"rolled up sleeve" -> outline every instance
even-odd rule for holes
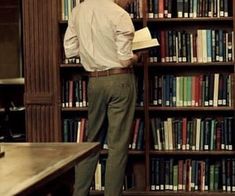
[[[64,46],[65,56],[68,58],[72,57],[79,56],[79,43],[78,36],[75,29],[73,11],[71,15],[71,16],[68,22],[68,26],[65,33],[64,40]]]
[[[132,22],[131,19],[127,13],[126,13],[121,16],[119,21],[116,27],[116,42],[118,58],[123,61],[131,59],[133,57],[132,46],[132,42],[134,35],[134,27]]]

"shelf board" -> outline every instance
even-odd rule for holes
[[[150,106],[149,109],[149,111],[235,111],[232,107],[166,107]],[[83,111],[87,111],[88,109],[88,107],[69,107],[67,108],[62,108],[61,111],[64,112],[70,112]],[[136,111],[143,111],[144,109],[144,107],[142,106],[137,106],[136,109]]]
[[[152,196],[156,195],[165,196],[181,196],[186,195],[184,196],[191,195],[189,196],[196,195],[209,195],[213,196],[230,195],[235,195],[235,193],[233,192],[224,192],[220,191],[216,192],[210,192],[206,191],[202,192],[191,191],[185,192],[187,191],[124,191],[122,195],[125,196],[125,195],[132,196]],[[97,195],[101,196],[105,193],[102,191],[96,191],[92,190],[91,192],[90,190],[90,195]]]
[[[71,112],[84,111],[88,111],[88,107],[71,107],[67,108],[62,108],[61,111],[64,112]]]
[[[143,18],[132,18],[133,23],[136,23],[143,22]]]
[[[195,18],[149,18],[148,17],[147,22],[214,22],[225,21],[232,22],[233,20],[233,18],[231,17],[199,17]],[[66,20],[61,20],[60,19],[59,24],[66,25],[68,24],[68,21]],[[143,21],[142,17],[141,19],[132,19],[133,22],[143,22]]]
[[[199,21],[199,22],[203,21],[203,22],[220,21],[233,21],[233,18],[231,17],[197,17],[195,18],[149,18],[148,17],[147,22],[194,22]],[[59,24],[66,24],[67,26],[68,22],[67,20],[61,20],[60,19]],[[132,19],[133,22],[143,22],[143,19],[141,18],[139,19]]]
[[[128,154],[131,155],[145,155],[145,152],[142,150],[129,150]],[[102,155],[107,155],[108,154],[108,150],[106,149],[102,149],[101,154]]]
[[[64,112],[71,112],[84,111],[88,111],[88,107],[65,107],[67,108],[62,108],[61,111]],[[144,107],[142,106],[136,106],[136,111],[144,111]]]
[[[232,107],[226,106],[225,108],[224,106],[218,107],[166,107],[162,106],[164,107],[158,106],[150,106],[149,109],[149,111],[232,111],[230,112],[235,111],[235,109]]]
[[[25,107],[23,106],[19,107],[11,107],[9,108],[10,112],[16,112],[25,111]]]
[[[78,63],[80,64],[60,64],[60,67],[63,68],[75,68],[73,67],[78,68],[83,68],[82,64]]]
[[[61,20],[60,19],[59,24],[66,24],[67,25],[68,24],[68,20]]]
[[[64,63],[60,64],[60,67],[63,68],[75,68],[73,67],[78,68],[83,68],[82,64],[81,63],[77,64],[73,63],[75,64],[65,64]],[[138,62],[135,66],[136,67],[143,67],[143,63],[142,62]]]
[[[150,67],[213,67],[224,68],[225,66],[228,67],[232,67],[234,66],[234,62],[214,62],[202,63],[198,63],[182,62],[177,63],[173,62],[165,63],[158,62],[160,63],[153,63],[149,62],[148,65]]]
[[[136,23],[143,22],[143,18],[140,18],[136,19],[138,18],[134,18],[132,19],[133,23],[135,23],[138,22]],[[66,25],[68,24],[68,20],[61,20],[60,19],[59,24]]]
[[[144,107],[142,106],[136,106],[136,111],[144,111]]]
[[[11,112],[16,112],[25,111],[25,107],[23,106],[19,107],[10,107],[9,110]],[[0,113],[2,113],[6,112],[6,109],[2,107],[0,107]]]
[[[0,85],[24,85],[25,81],[24,78],[8,78],[4,79],[0,79]]]
[[[123,195],[136,196],[152,196],[156,195],[165,196],[176,196],[191,195],[189,196],[196,195],[209,195],[213,196],[228,195],[234,195],[234,192],[209,192],[205,191],[203,192],[199,192],[193,191],[195,192],[189,191],[190,192],[176,191],[153,191],[137,192],[128,191],[130,192],[125,191]]]
[[[182,156],[191,155],[195,156],[196,155],[201,155],[199,156],[203,155],[208,156],[206,155],[215,156],[234,156],[235,154],[235,152],[233,151],[226,151],[222,150],[218,151],[199,151],[185,150],[181,150],[175,151],[177,150],[173,151],[174,150],[169,151],[165,150],[166,151],[162,150],[162,151],[151,150],[150,153],[152,155],[167,155],[165,156],[174,155],[178,155]]]
[[[232,22],[233,20],[233,18],[231,17],[197,17],[195,18],[149,18],[148,17],[147,22],[172,22],[170,23],[175,22],[214,22],[225,21]]]

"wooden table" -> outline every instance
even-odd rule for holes
[[[19,194],[20,195],[28,195],[36,189],[46,184],[70,169],[74,166],[80,161],[88,156],[89,154],[98,152],[100,149],[100,145],[97,143],[5,143],[0,145],[5,149],[5,156],[2,158],[0,158],[0,196],[7,196]]]

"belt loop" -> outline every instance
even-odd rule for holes
[[[111,75],[110,74],[110,70],[111,69],[107,70],[107,76]]]

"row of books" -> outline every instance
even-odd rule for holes
[[[207,159],[203,160],[189,159],[182,160],[184,159],[151,158],[150,162],[151,162],[150,170],[151,172],[150,178],[151,186],[151,190],[156,191],[202,191],[212,191],[235,192],[235,159],[223,158],[219,160],[211,160]]]
[[[232,106],[232,74],[226,73],[219,74],[217,73],[212,74],[204,74],[189,76],[161,75],[156,75],[152,78],[151,96],[153,105],[171,107],[169,106],[178,107],[199,107],[197,106],[204,107]]]
[[[107,158],[103,157],[101,157],[98,162],[96,168],[95,175],[91,186],[91,190],[94,190],[99,191],[104,190],[105,186],[105,170]],[[123,189],[123,190],[127,190],[133,188],[135,185],[135,181],[134,174],[132,172],[126,171],[124,178]]]
[[[83,1],[85,0],[61,0],[61,19],[64,20],[68,20],[70,18],[72,10],[75,6],[79,4]]]
[[[226,17],[231,16],[231,14],[229,10],[229,1],[227,0],[174,0],[149,0],[147,1],[148,7],[148,18],[186,18],[207,17]],[[177,9],[172,9],[172,8],[176,8]]]
[[[132,19],[138,19],[143,18],[143,0],[137,0],[133,1],[133,3],[129,4],[128,8],[127,9],[127,10],[129,14]]]
[[[234,44],[234,32],[217,29],[198,29],[193,32],[179,31],[172,30],[168,31],[163,31],[157,32],[152,30],[153,37],[157,37],[160,43],[160,48],[154,48],[150,50],[150,62],[174,62],[178,63],[183,62],[197,63],[220,62],[229,62],[233,61],[234,48],[232,47]]]
[[[86,141],[87,135],[88,120],[85,118],[73,119],[65,118],[63,121],[63,142],[77,142],[77,143]]]
[[[89,106],[88,105],[88,99],[87,94],[88,78],[85,76],[78,76],[77,78],[69,79],[65,79],[62,81],[61,94],[62,104],[62,108],[67,108],[76,107],[80,108]],[[143,106],[143,82],[143,78],[141,77],[136,77],[137,95],[137,106]]]
[[[201,118],[194,118],[190,119],[185,117],[181,118],[174,118],[168,117],[167,119],[153,118],[150,119],[151,128],[152,136],[153,150],[184,150],[203,151],[226,150],[231,151],[235,149],[235,141],[231,138],[234,138],[235,134],[233,133],[234,127],[234,117],[226,117],[216,118],[208,117],[203,119]]]
[[[132,134],[133,132],[129,146],[129,149],[136,150],[143,150],[144,146],[144,123],[142,119],[140,118],[136,118],[133,123],[132,130]]]
[[[70,58],[64,58],[64,59],[63,63],[66,64],[80,64],[81,62],[80,57],[74,57]]]
[[[61,88],[62,96],[62,108],[73,107],[86,107],[88,106],[87,89],[88,79],[85,77],[81,77],[76,79],[63,80],[62,83],[62,90]]]
[[[80,3],[80,0],[61,0],[61,16],[62,20],[68,20],[70,17],[72,9],[79,3]]]
[[[69,19],[73,8],[77,5],[83,1],[81,0],[61,0],[61,5],[62,7],[61,12],[61,16],[62,20],[67,20]],[[143,0],[136,0],[128,6],[127,10],[130,15],[130,17],[134,19],[139,18],[143,18]]]
[[[66,118],[63,121],[63,141],[66,142],[82,142],[86,141],[87,135],[88,120],[85,118],[76,118],[72,119]],[[143,150],[144,146],[144,123],[142,119],[139,118],[135,118],[133,122],[132,130],[131,131],[132,135],[130,138],[129,150]],[[106,130],[102,130],[104,131],[101,131],[100,140],[101,145],[102,143],[103,149],[108,149],[107,138]]]
[[[232,15],[229,9],[229,1],[227,0],[179,0],[175,1],[171,0],[147,0],[147,7],[148,5],[147,16],[149,18],[182,18],[182,17],[186,18],[207,17],[227,17]],[[82,0],[61,0],[61,7],[62,5],[61,14],[62,20],[68,20],[71,14],[72,8],[79,4]],[[137,0],[128,6],[128,11],[130,14],[131,18],[143,18],[143,0]],[[172,9],[173,6],[177,9]]]

